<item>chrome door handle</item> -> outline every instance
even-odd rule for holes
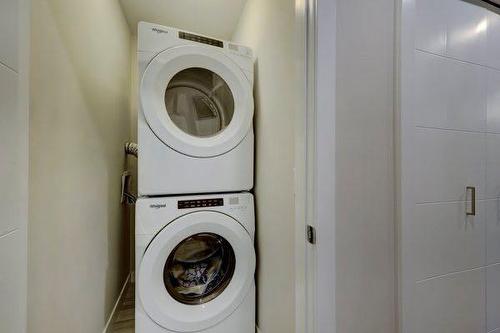
[[[466,189],[466,215],[469,216],[476,216],[476,187],[471,186],[467,186]],[[470,210],[468,208],[468,204],[469,192],[471,201]]]

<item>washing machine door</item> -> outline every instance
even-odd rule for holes
[[[248,79],[238,65],[221,51],[211,47],[189,45],[175,47],[164,51],[156,56],[147,67],[141,81],[140,98],[144,114],[150,127],[162,142],[182,154],[195,157],[211,157],[223,154],[234,148],[244,139],[251,127],[254,109],[252,87]]]
[[[202,211],[185,215],[172,222],[159,232],[146,249],[139,269],[138,284],[140,299],[145,310],[152,320],[165,329],[178,332],[193,332],[207,329],[217,324],[229,316],[243,301],[253,284],[256,261],[252,239],[242,225],[225,214],[209,211]]]

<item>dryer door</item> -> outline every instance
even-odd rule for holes
[[[209,211],[202,211],[185,215],[166,226],[151,242],[145,252],[139,269],[138,284],[140,299],[147,314],[159,325],[169,330],[181,332],[192,332],[206,329],[219,323],[232,313],[243,301],[253,283],[256,260],[252,239],[241,224],[225,214]]]
[[[251,127],[253,116],[253,97],[251,83],[236,63],[219,50],[211,47],[189,45],[171,48],[157,55],[147,67],[143,76],[140,89],[140,98],[143,111],[149,125],[159,139],[173,149],[183,154],[195,157],[211,157],[223,154],[234,148],[244,139]]]

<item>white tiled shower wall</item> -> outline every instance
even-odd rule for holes
[[[412,216],[402,220],[403,236],[401,245],[408,270],[403,270],[403,280],[411,281],[412,287],[403,300],[408,303],[411,310],[403,323],[403,333],[448,333],[493,332],[500,328],[500,58],[500,15],[479,5],[460,0],[415,0],[415,37],[412,108],[403,109],[402,114],[411,112],[411,139],[412,163],[411,183]],[[477,217],[466,217],[465,186],[476,186],[478,200]]]

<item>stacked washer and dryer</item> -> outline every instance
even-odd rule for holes
[[[254,276],[256,261],[254,246],[255,223],[253,195],[248,192],[253,186],[254,143],[253,126],[253,55],[250,49],[235,44],[149,23],[140,23],[138,31],[138,61],[140,77],[139,90],[138,143],[139,147],[138,180],[139,199],[136,208],[136,333],[151,333],[198,332],[203,333],[255,333],[255,287]]]

